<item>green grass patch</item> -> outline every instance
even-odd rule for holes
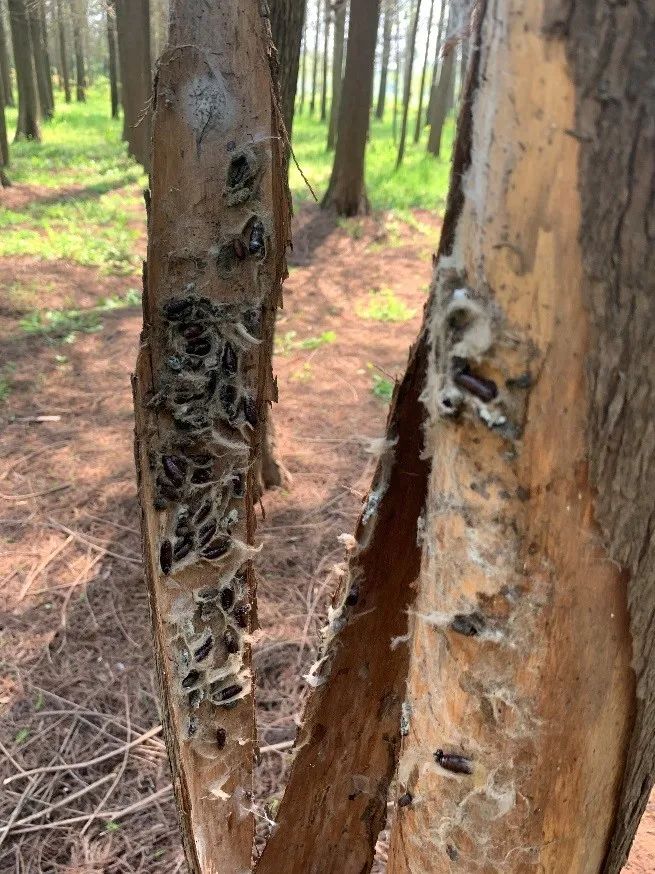
[[[135,289],[129,289],[124,296],[114,295],[101,299],[97,306],[84,309],[32,310],[19,321],[20,327],[25,334],[46,337],[49,341],[73,343],[79,333],[94,333],[104,329],[100,314],[140,304],[141,296]]]
[[[289,354],[290,352],[300,350],[314,350],[326,345],[336,342],[336,332],[329,330],[324,332],[319,336],[312,336],[302,339],[297,339],[297,331],[291,330],[281,335],[276,335],[275,340],[275,353],[281,355]]]
[[[364,304],[358,303],[355,308],[357,315],[364,319],[385,322],[404,322],[414,317],[416,311],[411,309],[401,300],[395,294],[391,288],[383,288],[381,289],[374,289],[370,292],[368,301]]]
[[[374,396],[386,403],[390,403],[394,390],[394,382],[387,378],[376,373],[372,373],[372,392]]]

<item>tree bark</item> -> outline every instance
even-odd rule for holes
[[[338,215],[349,216],[368,211],[364,174],[365,153],[372,93],[375,52],[379,14],[379,0],[352,0],[347,44],[345,72],[341,100],[336,148],[329,186],[323,201],[323,207],[334,207]]]
[[[14,106],[14,102],[11,77],[11,71],[9,49],[5,30],[4,11],[0,3],[0,85],[5,106]]]
[[[325,14],[324,19],[323,42],[322,72],[321,85],[321,101],[320,118],[323,123],[327,118],[327,89],[328,69],[329,35],[331,19],[331,13],[330,0],[325,0],[324,9]]]
[[[321,15],[322,2],[327,3],[327,0],[316,0],[317,4],[316,23],[312,72],[312,86],[310,103],[309,108],[310,115],[314,115],[318,80],[318,54],[319,38]]]
[[[148,0],[115,0],[121,86],[121,94],[124,117],[123,137],[128,144],[128,152],[149,172],[151,111],[150,103],[152,87],[151,82],[149,7]]]
[[[47,64],[44,42],[38,5],[32,0],[26,0],[26,7],[29,23],[31,40],[39,99],[42,115],[46,119],[52,118],[54,111],[50,98],[50,88],[48,82],[50,75],[50,70]]]
[[[68,52],[66,40],[65,23],[62,6],[62,0],[57,0],[57,10],[56,8],[59,43],[59,57],[61,76],[65,97],[65,101],[67,104],[71,102],[71,94],[68,64]]]
[[[52,67],[48,39],[48,27],[44,0],[39,0],[38,10],[39,16],[40,30],[45,66],[47,89],[48,87],[49,102],[53,112],[55,108],[54,90],[53,86]]]
[[[33,139],[39,141],[41,137],[39,121],[40,111],[29,22],[24,0],[8,0],[9,13],[18,91],[18,118],[15,139]]]
[[[403,102],[403,109],[399,145],[396,164],[396,170],[400,167],[404,157],[407,129],[408,116],[411,93],[412,76],[417,32],[420,13],[421,0],[416,0],[416,3],[407,41],[404,93]]]
[[[299,104],[298,111],[302,114],[304,107],[306,95],[306,74],[307,52],[307,44],[306,40],[307,36],[307,15],[306,13],[303,25],[303,30],[301,48],[301,72],[300,76],[301,84]]]
[[[434,63],[432,73],[431,83],[424,123],[425,125],[429,125],[434,109],[434,101],[438,80],[438,74],[440,67],[440,58],[443,42],[445,18],[445,11],[449,0],[441,0],[439,20],[437,35],[437,40],[435,48]]]
[[[422,125],[422,117],[425,82],[427,73],[429,46],[432,27],[434,8],[434,0],[431,1],[427,29],[427,34],[425,50],[419,90],[419,101],[414,134],[414,143],[418,143],[420,138]]]
[[[3,187],[8,187],[9,181],[4,170],[9,165],[10,159],[5,112],[4,93],[0,92],[0,185]]]
[[[107,0],[106,9],[106,16],[108,47],[109,74],[110,86],[111,118],[118,118],[120,101],[118,75],[117,45],[116,34],[116,20],[115,5],[113,0]]]
[[[430,129],[427,147],[427,151],[434,156],[440,156],[441,141],[444,124],[449,110],[452,104],[454,84],[455,46],[450,46],[442,60],[439,74],[439,78],[432,102],[430,121]],[[452,5],[449,10],[448,31],[452,20]]]
[[[333,61],[332,70],[332,97],[328,132],[327,149],[332,151],[335,147],[343,78],[343,61],[345,37],[345,23],[347,7],[347,0],[337,0],[334,5]]]
[[[386,97],[388,71],[391,48],[391,41],[394,9],[393,0],[386,0],[383,11],[384,16],[383,29],[383,39],[378,96],[376,108],[376,118],[381,121],[384,116]]]
[[[279,96],[271,74],[273,54],[268,23],[257,0],[199,5],[172,0],[169,43],[162,56],[154,94],[152,194],[149,215],[148,265],[144,285],[144,331],[133,383],[136,420],[136,453],[146,573],[150,596],[164,727],[189,869],[194,874],[239,874],[250,869],[252,837],[252,764],[256,750],[249,633],[254,627],[254,579],[251,562],[255,524],[252,500],[259,428],[272,394],[271,354],[273,321],[280,298],[291,204],[284,176],[282,120],[275,110]]]
[[[301,43],[305,17],[305,0],[273,0],[270,8],[271,30],[274,44],[277,50],[280,87],[283,117],[289,139],[291,139],[299,68]]]
[[[398,108],[400,84],[401,55],[400,46],[400,14],[399,3],[395,3],[395,54],[394,89],[393,116],[392,122],[393,138],[394,145],[397,141],[397,130]]]
[[[70,0],[70,5],[76,73],[76,101],[81,102],[86,102],[86,89],[87,85],[82,30],[80,6],[79,0]]]

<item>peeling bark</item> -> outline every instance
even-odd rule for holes
[[[133,383],[136,421],[136,453],[146,572],[150,598],[163,721],[188,865],[197,874],[241,874],[250,868],[252,837],[252,766],[256,743],[250,662],[250,634],[255,624],[252,558],[255,526],[252,498],[261,424],[272,394],[271,355],[273,317],[280,298],[288,234],[289,200],[283,170],[282,123],[270,67],[273,58],[268,23],[257,0],[236,4],[193,5],[177,0],[172,3],[169,42],[161,58],[156,79],[148,263],[144,284],[144,329]]]

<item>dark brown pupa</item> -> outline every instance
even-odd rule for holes
[[[436,762],[443,768],[453,773],[464,774],[469,775],[473,773],[473,764],[470,759],[457,754],[447,753],[440,749],[433,754]]]
[[[169,574],[172,568],[173,556],[173,548],[170,540],[166,539],[161,543],[160,550],[160,566],[162,571],[165,575]]]

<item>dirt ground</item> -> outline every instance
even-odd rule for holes
[[[0,260],[0,365],[11,363],[8,398],[0,410],[0,727],[1,777],[17,777],[0,791],[0,872],[183,872],[168,766],[161,737],[151,657],[147,599],[141,575],[132,447],[132,412],[129,376],[136,354],[142,314],[134,307],[102,313],[103,330],[78,336],[69,345],[24,333],[17,325],[29,307],[9,287],[37,287],[40,308],[90,307],[109,294],[119,295],[139,283],[63,262],[45,263],[29,259]],[[312,662],[317,631],[324,618],[334,578],[333,566],[344,558],[338,535],[352,530],[372,472],[369,442],[383,433],[387,402],[373,393],[402,372],[425,299],[438,223],[430,213],[415,213],[415,228],[379,216],[340,227],[313,206],[306,206],[295,219],[295,243],[278,332],[281,341],[275,364],[281,399],[275,411],[280,457],[294,478],[290,488],[265,495],[258,534],[264,542],[258,610],[262,631],[254,650],[260,743],[269,746],[292,740],[307,692],[302,676]],[[264,835],[264,805],[279,797],[291,755],[285,749],[265,753],[257,772],[257,798]],[[413,314],[407,321],[387,323],[361,317],[373,288],[390,287]],[[644,819],[626,873],[655,872],[655,797]],[[40,193],[17,188],[12,195],[26,203]],[[377,870],[384,871],[384,840],[380,841]]]

